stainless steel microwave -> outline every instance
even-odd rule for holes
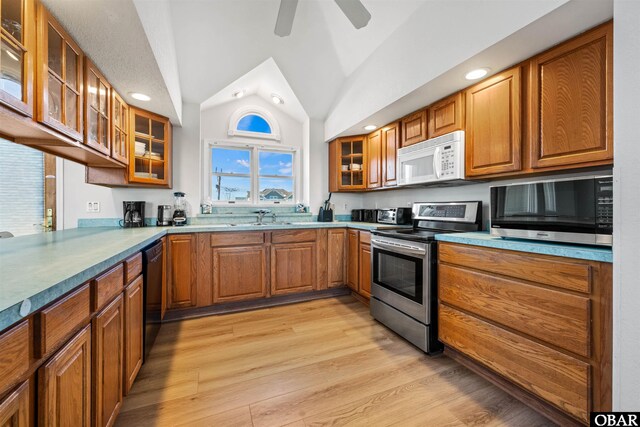
[[[557,180],[551,180],[490,187],[491,207],[491,220],[490,231],[493,236],[554,241],[570,243],[611,246],[613,225],[613,183],[612,176],[591,176]]]

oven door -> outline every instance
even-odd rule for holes
[[[403,240],[377,237],[372,239],[372,296],[425,324],[429,323],[430,274],[429,269],[430,244],[411,242]]]

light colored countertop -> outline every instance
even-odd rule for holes
[[[612,263],[613,259],[612,249],[608,247],[601,247],[577,245],[519,239],[503,239],[499,237],[492,236],[487,232],[472,232],[470,233],[453,233],[436,235],[436,240],[440,241],[511,250],[525,252],[564,257]]]
[[[110,227],[80,228],[5,239],[0,239],[0,331],[22,319],[20,308],[25,300],[29,301],[30,307],[27,314],[35,311],[89,280],[115,264],[122,261],[167,234],[203,232],[222,232],[287,229],[322,228],[338,228],[345,227],[366,230],[395,227],[380,224],[341,222],[326,223],[310,222],[288,224],[256,226],[248,225],[193,225],[181,227],[150,227],[125,229]]]

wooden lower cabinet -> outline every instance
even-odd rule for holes
[[[52,358],[39,368],[37,373],[38,381],[38,425],[55,427],[60,426],[74,426],[89,427],[91,423],[91,395],[92,369],[91,326],[87,325],[61,348]]]
[[[327,251],[328,261],[327,265],[328,275],[328,287],[335,287],[344,285],[346,283],[347,273],[347,261],[346,257],[347,247],[347,229],[329,229],[327,233]]]
[[[93,407],[96,427],[101,427],[113,425],[122,405],[123,397],[123,323],[124,319],[123,312],[123,299],[121,294],[93,319],[93,360],[94,380]]]
[[[267,293],[267,256],[266,249],[262,244],[253,246],[241,246],[214,248],[212,250],[213,290],[213,302],[217,303],[237,301],[266,297]]]
[[[20,385],[7,396],[4,400],[0,401],[0,426],[5,427],[29,427],[32,425],[31,400],[30,381],[28,380]]]
[[[350,229],[348,232],[348,246],[347,262],[348,266],[347,269],[347,284],[353,291],[357,292],[359,285],[359,252],[360,248],[359,237],[359,231]]]
[[[359,257],[358,259],[360,276],[359,274],[359,288],[358,290],[359,294],[367,298],[367,299],[371,297],[371,249],[369,243],[361,243],[359,247]]]
[[[143,277],[141,274],[125,289],[124,296],[124,385],[123,394],[128,394],[142,365],[143,360],[144,312]]]
[[[178,234],[168,236],[168,277],[167,308],[171,309],[195,307],[197,304],[197,240],[195,234]]]
[[[612,336],[611,313],[612,264],[591,261],[440,242],[438,273],[438,334],[450,355],[480,372],[559,424],[588,423],[590,411],[611,411],[611,380]]]
[[[304,243],[295,243],[273,244],[271,248],[271,295],[279,295],[300,292],[313,291],[316,287],[316,266],[317,260],[315,242],[308,242]]]

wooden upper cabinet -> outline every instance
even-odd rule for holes
[[[131,106],[130,111],[131,129],[129,139],[129,182],[171,186],[172,140],[172,129],[169,119]]]
[[[106,155],[111,155],[111,138],[110,125],[111,109],[110,105],[111,99],[111,87],[106,79],[89,59],[85,56],[84,75],[84,143],[90,147]]]
[[[1,22],[0,37],[0,47],[2,53],[0,60],[0,78],[3,83],[0,87],[0,104],[7,106],[29,117],[33,116],[34,71],[36,38],[35,5],[34,0],[3,0],[0,4],[0,18]]]
[[[38,369],[38,426],[54,427],[59,426],[72,426],[87,427],[91,426],[91,394],[92,372],[91,361],[92,357],[91,338],[91,326],[87,326],[78,333],[48,361]]]
[[[350,136],[336,139],[329,144],[330,174],[330,191],[347,191],[362,190],[368,188],[366,183],[368,164],[366,158],[367,154],[366,145],[366,136]]]
[[[463,93],[459,92],[433,104],[428,109],[428,138],[437,137],[455,131],[460,130],[464,128],[464,110]]]
[[[465,171],[467,177],[476,177],[517,171],[521,170],[521,71],[519,66],[495,75],[465,90],[466,106],[466,126]]]
[[[396,168],[397,158],[397,151],[400,146],[400,123],[396,122],[381,128],[382,138],[382,183],[383,187],[394,186],[397,184],[397,172]]]
[[[36,60],[37,116],[38,121],[51,127],[65,135],[78,141],[83,140],[83,94],[82,90],[83,78],[83,53],[77,45],[41,3],[37,10],[37,56]]]
[[[401,147],[405,147],[423,141],[427,139],[427,108],[413,113],[401,119],[402,131],[402,140]]]
[[[111,157],[125,164],[128,164],[129,154],[129,144],[130,126],[129,107],[127,103],[120,97],[116,91],[112,89],[111,94]]]
[[[367,136],[367,153],[368,171],[367,188],[378,188],[382,186],[382,130],[378,130]]]
[[[167,307],[170,309],[196,307],[197,259],[197,240],[195,234],[177,234],[168,236],[168,270],[167,274],[168,278],[168,290],[167,295],[168,303]]]
[[[613,37],[613,24],[609,22],[531,59],[530,79],[531,140],[530,144],[531,168],[539,168],[563,166],[580,167],[612,163],[613,157],[612,116],[613,77],[612,73]]]

